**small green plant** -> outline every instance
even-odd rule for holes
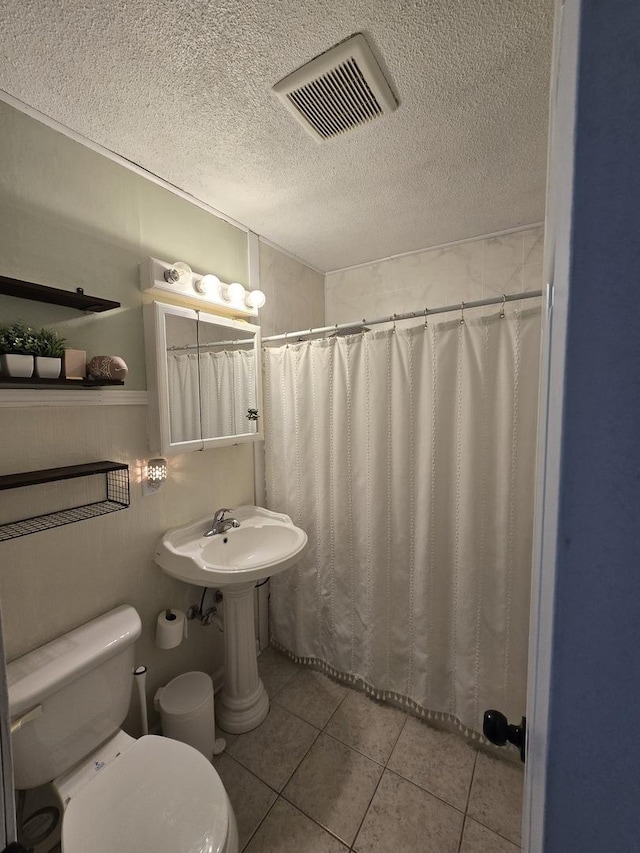
[[[59,358],[63,357],[66,340],[51,328],[43,328],[36,333],[36,342],[34,354],[37,356]]]
[[[37,342],[37,332],[31,327],[20,320],[12,324],[0,326],[0,354],[19,354],[32,355],[36,354]]]

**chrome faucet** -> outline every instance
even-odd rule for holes
[[[220,534],[225,532],[231,528],[237,528],[240,526],[240,522],[234,518],[225,518],[225,514],[232,511],[230,508],[221,508],[216,511],[210,529],[204,533],[204,536],[208,537]]]

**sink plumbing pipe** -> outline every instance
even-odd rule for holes
[[[146,698],[146,682],[147,666],[141,665],[134,670],[135,682],[137,684],[139,700],[140,710],[141,727],[143,735],[148,735],[148,720]]]
[[[217,605],[223,600],[223,594],[219,589],[215,590],[215,604],[205,610],[203,608],[206,594],[209,589],[205,588],[202,595],[200,606],[192,605],[188,608],[186,615],[188,620],[199,619],[200,623],[204,626],[215,624],[220,631],[224,631],[224,624]]]

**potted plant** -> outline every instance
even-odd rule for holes
[[[34,365],[34,356],[36,344],[36,331],[21,321],[11,324],[0,326],[0,360],[3,373],[13,377],[29,378],[33,375]]]
[[[65,339],[52,329],[46,328],[42,328],[36,334],[36,341],[34,350],[35,358],[35,374],[40,378],[58,379],[60,375],[64,350]]]

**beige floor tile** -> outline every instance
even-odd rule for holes
[[[383,776],[353,847],[357,853],[457,853],[463,826],[463,814],[420,788],[385,769]]]
[[[239,735],[229,749],[229,755],[277,791],[282,789],[320,732],[315,728],[276,704],[272,704],[268,716],[259,727],[248,733]]]
[[[476,764],[468,809],[468,814],[487,827],[493,830],[516,844],[520,844],[523,782],[523,771],[520,765],[497,759],[480,752]]]
[[[309,669],[303,669],[283,688],[276,695],[274,702],[286,708],[318,728],[323,728],[348,692],[348,688],[341,685],[319,672]]]
[[[217,761],[215,767],[221,778],[237,819],[239,836],[239,846],[241,851],[266,814],[277,798],[277,794],[241,765],[229,756],[223,755]]]
[[[359,691],[349,690],[347,696],[330,720],[325,729],[326,732],[378,762],[385,765],[406,719],[406,713],[389,705],[379,703]]]
[[[259,675],[271,700],[283,686],[284,687],[300,670],[301,666],[295,663],[285,655],[270,648],[262,650],[258,658],[258,663]]]
[[[472,778],[476,752],[462,737],[454,733],[436,729],[417,719],[409,717],[388,762],[389,768],[459,809],[465,811]]]
[[[383,771],[382,767],[359,753],[326,735],[321,734],[283,791],[284,796],[309,816],[336,835],[348,845],[352,844]]]
[[[520,848],[468,817],[465,822],[462,844],[460,849],[460,853],[519,853]]]
[[[280,798],[273,807],[246,848],[246,853],[344,853],[348,848],[299,811],[291,804]]]

